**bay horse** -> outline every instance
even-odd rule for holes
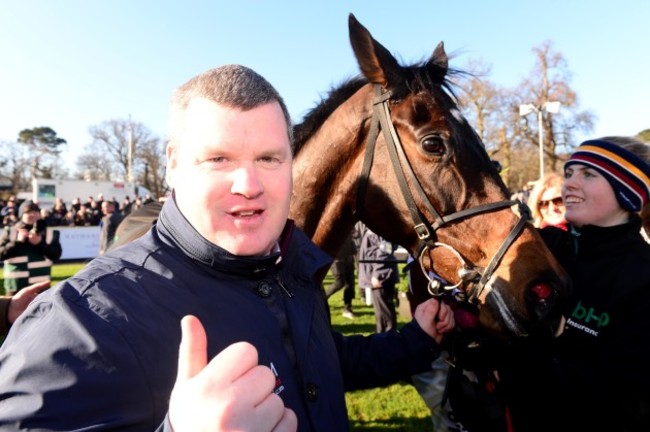
[[[441,285],[438,278],[429,277],[429,290],[415,293],[415,301],[453,289],[477,306],[479,322],[486,328],[500,334],[527,335],[532,328],[557,326],[560,317],[557,306],[568,290],[568,278],[528,220],[526,206],[509,199],[510,194],[491,161],[479,137],[460,113],[448,75],[458,72],[449,69],[444,46],[440,42],[427,62],[403,67],[351,13],[349,19],[350,41],[362,74],[333,89],[295,128],[294,187],[289,216],[324,250],[334,256],[358,219],[385,239],[402,246],[418,261],[424,274],[432,272],[447,281],[446,287]]]
[[[460,113],[447,75],[451,73],[443,44],[439,43],[428,62],[403,67],[350,13],[349,20],[350,41],[362,74],[333,89],[295,128],[293,175],[295,180],[289,217],[326,252],[334,256],[357,221],[361,221],[373,231],[390,241],[405,247],[419,263],[425,275],[432,272],[449,282],[445,287],[429,276],[428,288],[414,294],[416,302],[453,289],[478,308],[478,320],[485,328],[502,335],[526,335],[532,328],[556,326],[560,319],[557,305],[568,289],[568,278],[527,219],[525,206],[509,199],[509,193],[491,161],[480,139]],[[161,207],[157,205],[149,216],[127,217],[118,229],[119,245],[145,233]]]

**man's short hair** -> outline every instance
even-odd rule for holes
[[[171,100],[169,130],[169,139],[171,146],[178,140],[184,126],[184,113],[192,99],[199,97],[212,101],[218,104],[243,110],[249,110],[268,103],[278,101],[286,120],[288,137],[293,149],[293,133],[290,115],[283,99],[272,85],[263,77],[251,69],[240,65],[231,64],[208,70],[192,78],[176,90]]]

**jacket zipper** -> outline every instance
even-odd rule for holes
[[[294,297],[294,293],[285,286],[281,279],[279,275],[275,277],[280,287],[286,294],[289,298],[293,298]]]

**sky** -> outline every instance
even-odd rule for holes
[[[377,40],[405,64],[428,59],[438,42],[443,41],[452,67],[462,68],[475,59],[493,66],[488,79],[501,87],[516,87],[532,70],[536,60],[531,49],[551,40],[554,50],[562,53],[572,74],[571,86],[578,94],[580,110],[590,110],[596,117],[594,130],[582,139],[607,135],[634,135],[650,127],[650,86],[647,82],[650,75],[650,0],[550,0],[533,2],[525,0],[460,1],[438,0],[326,0],[240,0],[227,2],[218,0],[104,0],[0,0],[0,142],[14,142],[22,129],[48,125],[69,143],[63,157],[68,168],[75,172],[76,158],[91,141],[88,128],[112,119],[139,121],[161,138],[166,137],[168,102],[174,90],[194,75],[221,64],[237,63],[249,66],[267,78],[283,96],[296,122],[336,85],[360,72],[349,43],[348,16],[352,12]]]

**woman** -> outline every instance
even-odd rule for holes
[[[555,255],[572,277],[574,288],[573,296],[566,304],[564,329],[560,337],[544,339],[532,337],[524,344],[514,347],[502,376],[508,392],[513,422],[516,431],[554,430],[629,431],[650,430],[650,246],[640,234],[642,223],[639,213],[650,198],[650,146],[630,138],[606,137],[583,142],[564,165],[565,180],[561,195],[566,207],[565,218],[570,223],[567,231],[554,227],[548,227],[540,231]]]
[[[546,175],[542,181],[537,183],[531,192],[528,201],[528,205],[531,210],[534,225],[539,228],[543,228],[547,226],[557,226],[566,229],[567,223],[564,217],[565,208],[561,193],[564,178],[559,173],[550,173]]]

